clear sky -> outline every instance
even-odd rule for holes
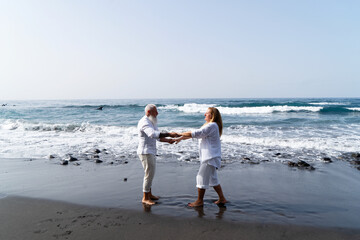
[[[22,99],[112,99],[135,98],[215,98],[322,97],[360,97],[360,1],[354,0],[281,0],[245,0],[180,0],[142,0],[115,1],[105,0],[92,1],[86,0],[0,0],[0,100]]]

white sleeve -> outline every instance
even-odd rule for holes
[[[155,129],[148,124],[146,124],[141,128],[142,130],[149,138],[153,138],[158,139],[160,134],[160,131],[155,130]]]
[[[212,124],[208,124],[204,126],[199,129],[192,131],[191,134],[192,138],[203,138],[210,135],[214,129],[212,126]]]

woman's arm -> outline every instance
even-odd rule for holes
[[[176,142],[177,144],[176,139],[169,138],[171,139],[167,138],[163,137],[164,138],[159,138],[160,143],[161,142],[165,142],[171,144],[175,143]]]
[[[191,131],[187,131],[189,132],[180,133],[179,135],[181,135],[183,137],[187,139],[192,138]]]
[[[176,144],[180,142],[181,140],[185,140],[190,139],[192,138],[191,133],[191,131],[182,133],[179,134],[181,137],[175,140],[175,142]]]

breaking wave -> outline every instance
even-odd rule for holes
[[[248,107],[226,107],[218,106],[214,104],[203,104],[189,103],[182,106],[174,105],[170,105],[158,108],[162,109],[169,110],[176,110],[181,111],[187,113],[204,113],[210,107],[217,107],[222,114],[234,115],[247,114],[267,114],[279,112],[320,112],[324,107],[304,106],[290,106],[286,105],[280,106],[270,106]]]

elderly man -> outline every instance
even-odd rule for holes
[[[171,144],[175,142],[175,140],[166,138],[167,137],[178,137],[177,133],[160,133],[157,126],[157,116],[158,114],[156,106],[153,104],[148,104],[145,108],[145,116],[140,119],[137,126],[139,138],[139,143],[138,147],[137,152],[144,168],[143,193],[142,203],[149,205],[155,204],[154,200],[158,200],[159,197],[152,195],[151,189],[152,183],[154,177],[156,164],[156,140],[159,140],[161,142],[166,142]]]

